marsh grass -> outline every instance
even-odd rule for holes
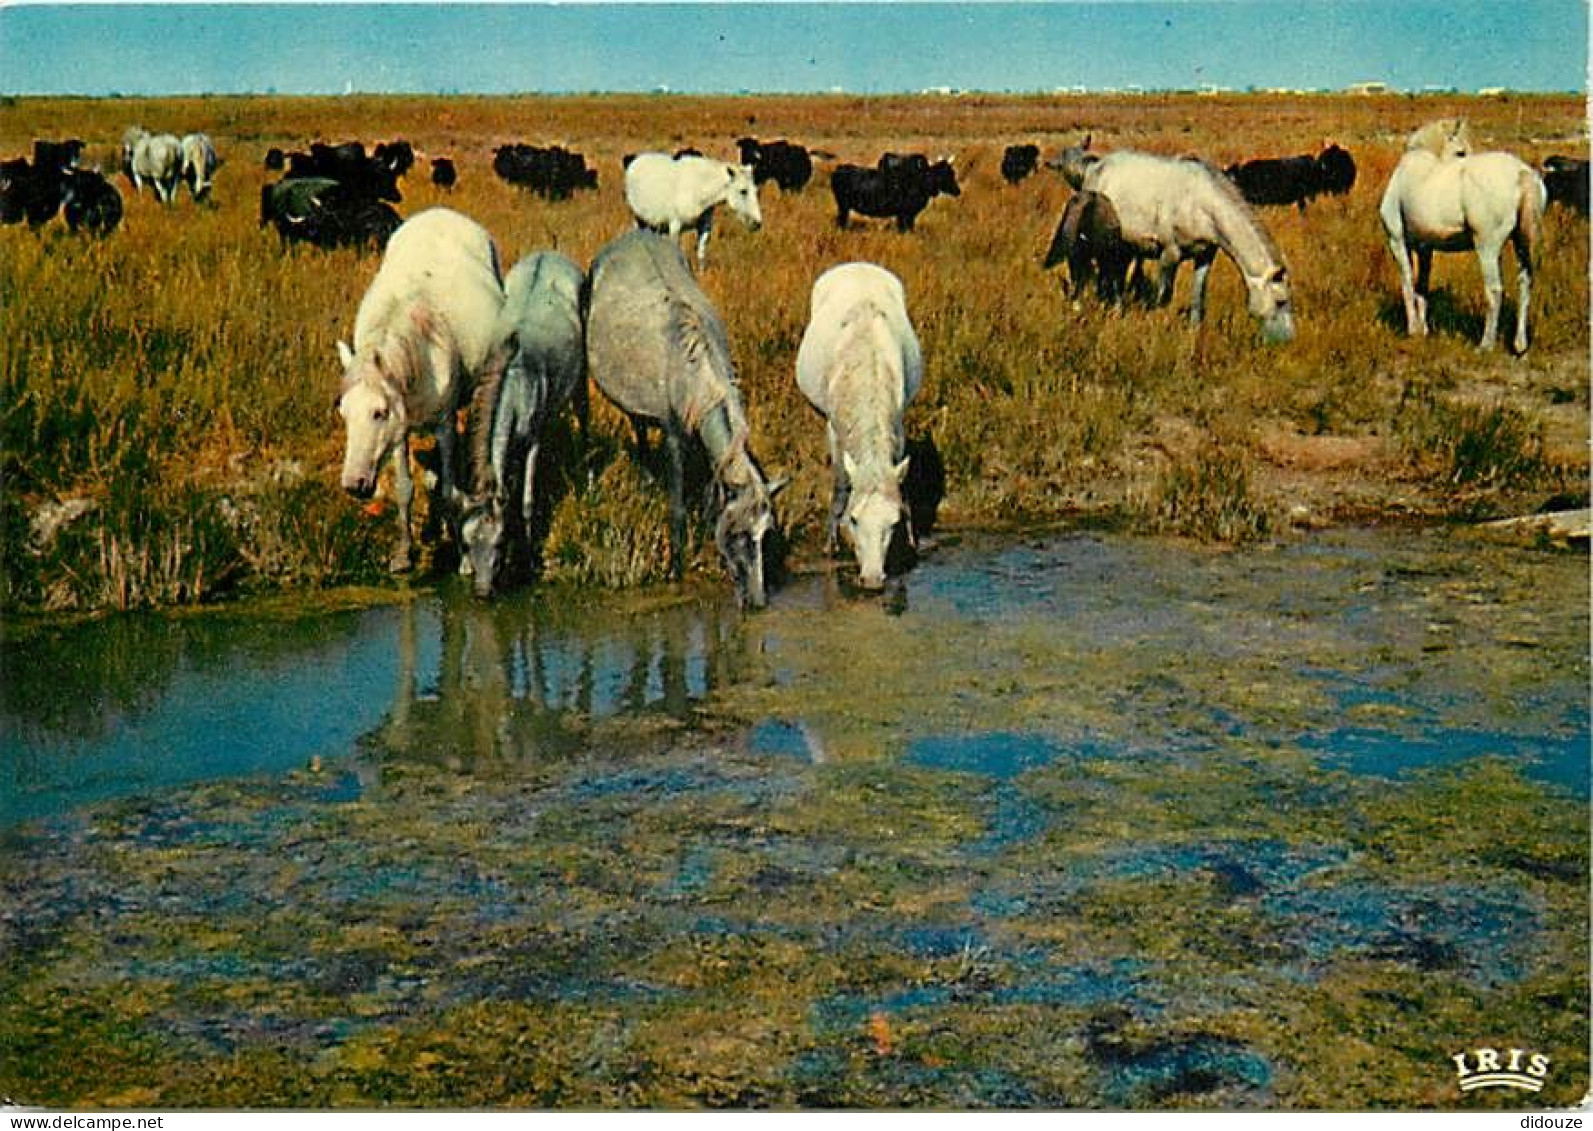
[[[1577,99],[1156,97],[1129,98],[939,97],[195,98],[156,100],[17,99],[0,106],[0,154],[26,151],[33,136],[83,136],[92,161],[110,162],[125,125],[208,130],[225,156],[213,204],[163,208],[118,180],[128,208],[122,228],[105,240],[74,240],[61,226],[0,228],[0,465],[6,605],[86,608],[212,600],[245,589],[346,584],[379,576],[392,531],[336,491],[342,432],[334,412],[336,349],[378,264],[376,255],[283,248],[256,220],[264,150],[324,139],[409,137],[422,152],[453,156],[462,178],[451,194],[431,187],[422,161],[405,182],[404,215],[441,203],[479,219],[496,237],[505,267],[537,248],[557,247],[582,263],[631,223],[622,198],[621,154],[690,143],[727,157],[741,133],[789,137],[863,164],[887,148],[956,154],[963,196],[931,202],[911,235],[863,218],[838,231],[823,160],[811,186],[795,195],[764,188],[762,232],[720,217],[702,284],[725,318],[761,465],[793,479],[779,506],[785,533],[800,553],[821,540],[830,486],[821,426],[791,377],[814,277],[839,261],[874,260],[902,277],[926,358],[926,384],[907,414],[909,436],[937,447],[946,466],[946,521],[966,523],[1112,513],[1131,523],[1221,539],[1292,502],[1256,437],[1278,425],[1307,436],[1398,436],[1421,506],[1433,513],[1505,509],[1586,472],[1585,429],[1565,459],[1530,458],[1531,437],[1550,392],[1587,406],[1587,222],[1551,209],[1534,301],[1533,347],[1524,359],[1480,359],[1474,348],[1483,304],[1474,256],[1437,257],[1432,338],[1405,338],[1393,269],[1375,219],[1377,199],[1407,131],[1435,117],[1464,112],[1478,136],[1529,159],[1586,148]],[[1168,310],[1073,301],[1039,263],[1068,193],[1049,171],[1009,187],[997,172],[1004,144],[1032,139],[1048,154],[1089,130],[1100,147],[1201,154],[1214,161],[1314,149],[1329,135],[1355,153],[1360,179],[1349,197],[1262,213],[1295,278],[1298,339],[1282,350],[1259,345],[1236,272],[1222,260],[1212,274],[1206,327],[1187,328],[1188,269]],[[592,459],[547,500],[542,558],[550,576],[631,585],[662,577],[660,481],[629,467],[628,426],[594,394]],[[507,141],[560,142],[583,151],[599,170],[600,190],[553,204],[509,188],[490,173],[492,148]],[[39,510],[74,499],[94,504],[50,549],[33,545],[25,532]],[[1337,485],[1324,478],[1311,504],[1331,514]],[[698,530],[693,562],[717,569]],[[1206,439],[1162,452],[1166,435]],[[1201,491],[1230,501],[1189,509]],[[1459,405],[1493,403],[1494,419]],[[288,487],[278,469],[301,468]]]

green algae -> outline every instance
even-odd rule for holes
[[[1293,559],[1271,550],[1166,564],[1156,547],[1078,545],[1038,570],[1053,547],[970,549],[963,570],[927,565],[903,615],[811,588],[730,630],[731,671],[678,714],[564,712],[569,745],[496,757],[451,757],[437,747],[474,711],[512,720],[526,699],[467,677],[405,706],[354,754],[358,791],[332,789],[333,767],[188,787],[13,831],[0,846],[0,1093],[34,1103],[157,1107],[1456,1108],[1520,1106],[1523,1095],[1460,1095],[1450,1056],[1481,1044],[1514,1042],[1548,1054],[1554,1067],[1537,1105],[1573,1104],[1587,1089],[1588,824],[1584,797],[1512,752],[1574,726],[1552,688],[1586,689],[1584,568],[1561,557],[1477,554],[1466,544],[1344,540]],[[1417,741],[1441,714],[1445,728],[1493,734],[1464,757],[1366,768],[1312,744],[1345,723]],[[757,726],[772,718],[793,741],[772,747]],[[1094,568],[1115,573],[1116,594],[1096,584]]]

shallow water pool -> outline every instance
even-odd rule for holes
[[[1585,557],[1487,548],[1450,532],[1340,532],[1273,549],[1229,553],[1079,533],[943,543],[888,601],[858,598],[830,574],[799,577],[751,618],[715,595],[602,600],[548,589],[480,604],[451,585],[401,606],[328,614],[117,620],[6,648],[0,852],[0,1093],[28,1102],[116,1106],[1441,1107],[1568,1103],[1587,1091],[1588,667]],[[1541,1093],[1459,1093],[1452,1054],[1504,1038],[1545,1053],[1554,1067]]]

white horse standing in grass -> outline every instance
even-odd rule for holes
[[[1203,320],[1208,273],[1219,249],[1233,261],[1245,282],[1248,312],[1260,322],[1263,336],[1269,342],[1287,342],[1294,338],[1291,285],[1287,265],[1271,236],[1234,185],[1221,172],[1203,161],[1119,150],[1092,161],[1078,158],[1076,168],[1064,166],[1064,174],[1081,173],[1079,188],[1106,196],[1118,216],[1123,240],[1139,259],[1157,259],[1160,269],[1158,306],[1170,301],[1178,267],[1186,257],[1195,263],[1191,323],[1198,326]]]
[[[1528,348],[1528,315],[1533,274],[1541,240],[1542,217],[1548,199],[1540,175],[1517,157],[1503,152],[1472,153],[1465,120],[1442,119],[1413,132],[1385,190],[1379,209],[1389,248],[1398,266],[1408,334],[1425,337],[1432,252],[1475,250],[1480,265],[1488,308],[1480,348],[1486,350],[1495,345],[1504,291],[1499,262],[1505,241],[1513,243],[1518,269],[1518,295],[1514,348],[1519,355]]]
[[[725,202],[750,230],[757,231],[762,223],[756,183],[751,168],[693,154],[677,158],[661,153],[644,153],[635,157],[625,169],[625,196],[628,204],[639,225],[668,235],[674,241],[688,225],[697,231],[696,259],[699,270],[704,266],[715,207]]]
[[[901,490],[908,470],[902,415],[923,381],[920,345],[908,316],[903,285],[893,273],[871,263],[847,263],[829,269],[813,284],[810,321],[799,348],[795,373],[799,389],[824,417],[834,479],[829,534],[830,550],[837,549],[837,529],[843,529],[854,550],[863,587],[873,589],[883,587],[889,550],[897,529],[906,523],[909,543],[913,537]]]
[[[192,196],[195,201],[203,200],[212,188],[214,175],[221,162],[211,139],[205,133],[190,133],[180,138],[181,164],[181,180],[188,184]]]
[[[168,205],[173,202],[183,166],[183,152],[181,140],[170,134],[153,134],[139,127],[131,127],[123,135],[123,171],[133,183],[136,191],[141,193],[146,182],[151,184],[161,202]]]
[[[388,242],[381,267],[358,307],[352,348],[340,340],[337,346],[343,369],[338,408],[348,430],[340,485],[358,499],[373,495],[383,460],[392,459],[400,537],[390,565],[397,572],[411,567],[411,509],[414,490],[409,464],[408,435],[413,428],[434,428],[439,456],[438,491],[431,514],[452,513],[459,496],[453,480],[457,409],[468,403],[473,389],[489,362],[507,363],[507,351],[494,350],[496,322],[504,300],[496,248],[489,234],[476,222],[447,208],[434,208],[419,213],[400,226]]]

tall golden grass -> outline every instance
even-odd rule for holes
[[[1437,116],[1466,114],[1478,138],[1535,162],[1552,152],[1586,153],[1583,106],[1575,97],[692,97],[11,99],[0,105],[0,156],[26,152],[33,137],[79,136],[109,172],[125,126],[208,131],[225,157],[212,204],[162,207],[119,180],[128,208],[122,228],[104,240],[73,238],[60,226],[0,229],[0,441],[3,445],[3,600],[8,608],[101,608],[202,601],[249,588],[334,584],[379,576],[388,531],[337,492],[336,346],[379,262],[373,253],[284,248],[256,223],[265,149],[323,140],[408,138],[423,152],[454,157],[462,180],[450,195],[432,188],[420,163],[406,180],[403,214],[446,203],[486,225],[505,261],[551,246],[584,261],[629,224],[619,165],[623,153],[688,144],[730,158],[736,136],[790,137],[842,160],[870,163],[884,148],[955,154],[963,196],[933,201],[911,235],[868,220],[837,231],[823,162],[807,190],[787,196],[766,185],[759,234],[721,216],[702,283],[726,318],[761,462],[795,481],[780,501],[788,535],[799,552],[817,544],[830,485],[820,427],[792,380],[812,279],[837,261],[871,259],[901,276],[926,355],[926,384],[908,417],[909,433],[932,438],[947,465],[946,515],[964,522],[1036,520],[1086,512],[1149,528],[1227,539],[1278,529],[1287,511],[1498,509],[1581,486],[1587,459],[1588,241],[1586,221],[1553,208],[1534,297],[1532,349],[1524,359],[1476,354],[1483,302],[1473,256],[1437,258],[1434,337],[1414,342],[1404,336],[1395,276],[1376,218],[1377,199],[1408,131]],[[1068,191],[1049,171],[1009,187],[997,172],[1004,145],[1036,140],[1046,155],[1089,132],[1096,146],[1198,154],[1220,164],[1248,156],[1315,151],[1330,137],[1355,154],[1360,177],[1350,196],[1263,214],[1294,275],[1299,338],[1283,349],[1260,346],[1231,266],[1215,268],[1205,329],[1186,327],[1187,280],[1169,310],[1115,309],[1069,298],[1039,263]],[[622,420],[595,398],[595,466],[548,476],[558,495],[546,557],[549,575],[614,584],[652,576],[661,514],[649,480],[605,469],[629,456]],[[551,204],[504,185],[489,170],[494,146],[516,140],[574,146],[599,168],[600,191]],[[89,499],[88,513],[52,532],[42,520],[64,499]],[[1318,440],[1335,440],[1354,457],[1323,458]],[[1465,475],[1458,458],[1509,472]]]

